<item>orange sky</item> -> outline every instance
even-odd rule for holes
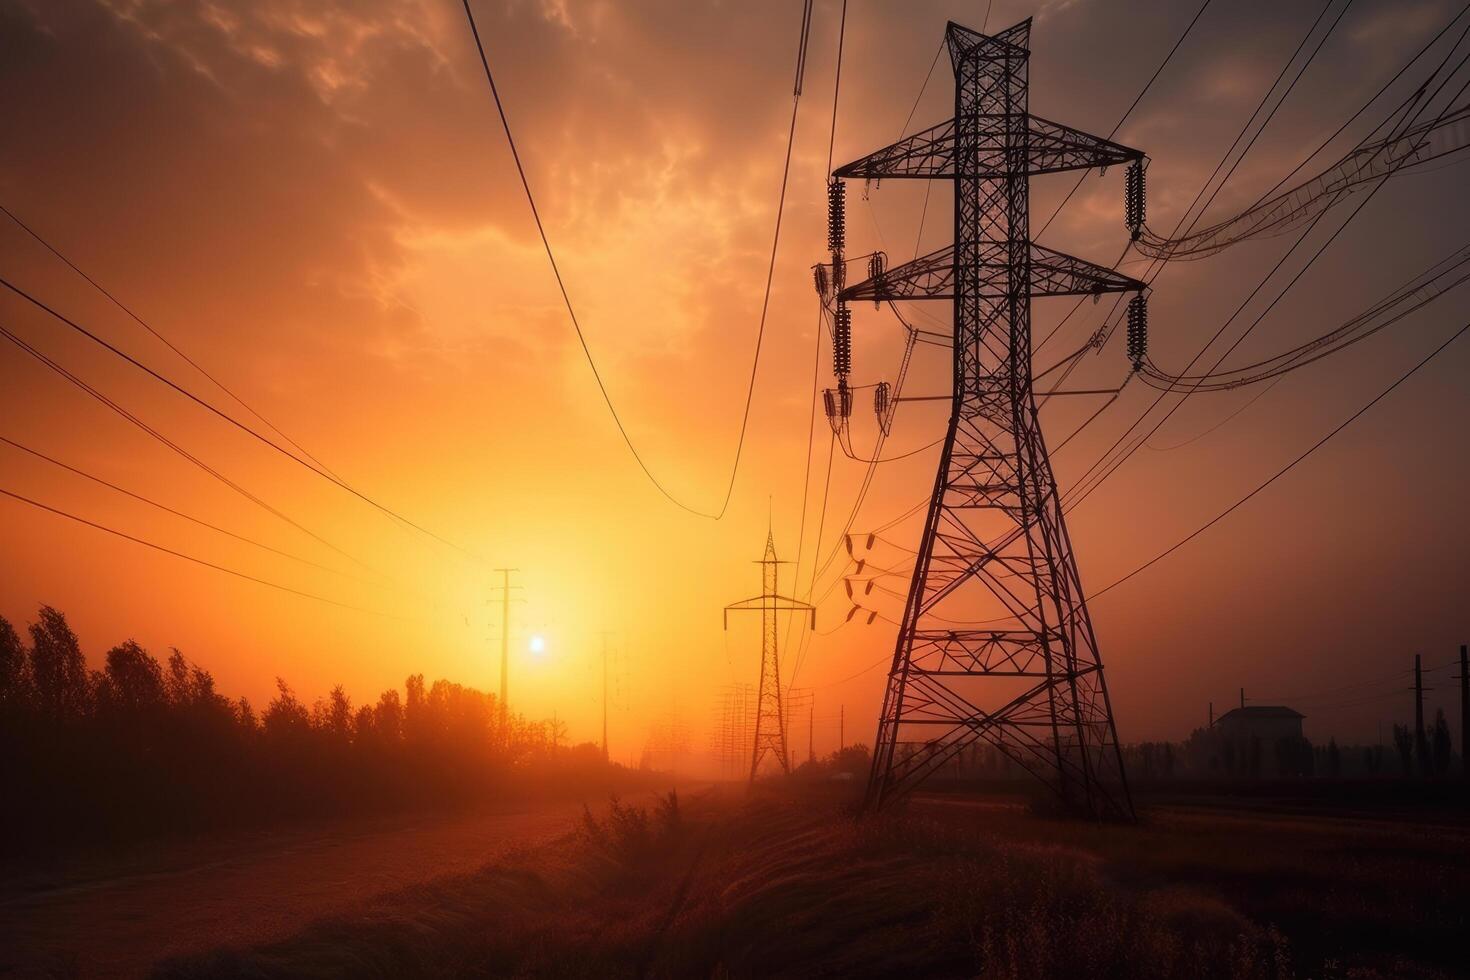
[[[615,630],[613,754],[635,754],[648,724],[676,709],[701,744],[720,685],[757,680],[759,634],[753,617],[722,635],[720,606],[755,593],[769,507],[779,552],[795,557],[817,320],[808,267],[824,252],[824,180],[838,4],[817,3],[774,292],[747,447],[728,518],[716,524],[674,509],[648,484],[621,443],[572,334],[503,141],[457,2],[204,2],[0,2],[0,99],[9,132],[0,149],[0,200],[352,485],[474,553],[474,560],[409,531],[71,336],[12,297],[0,298],[4,324],[372,570],[367,571],[230,492],[6,345],[0,352],[0,433],[130,488],[348,575],[301,566],[166,517],[0,446],[0,485],[239,570],[375,611],[367,615],[272,592],[0,500],[0,613],[22,625],[44,601],[67,611],[93,660],[129,635],[159,652],[174,644],[213,671],[223,691],[265,700],[278,674],[310,698],[340,680],[360,701],[418,671],[495,689],[498,646],[489,567],[521,568],[512,700],[530,715],[567,718],[574,738],[595,738],[600,718],[598,632]],[[673,492],[703,508],[719,504],[739,425],[779,187],[800,3],[481,1],[475,8],[531,181],[593,352],[641,452]],[[1465,373],[1470,354],[1455,347],[1301,468],[1183,551],[1096,602],[1093,611],[1123,739],[1182,736],[1243,685],[1264,695],[1309,693],[1402,669],[1416,650],[1437,664],[1466,638]],[[1069,521],[1085,584],[1096,590],[1190,532],[1322,435],[1445,338],[1467,309],[1459,294],[1346,354],[1288,378],[1223,427],[1192,442],[1256,393],[1197,395]],[[1117,138],[1149,151],[1151,222],[1171,228],[1317,11],[1264,2],[1212,10]],[[1237,353],[1250,361],[1327,330],[1454,247],[1470,213],[1459,167],[1392,181]],[[1034,14],[1031,110],[1105,135],[1192,15],[1192,5],[1147,2],[1125,17],[1100,0],[996,1],[991,28]],[[1450,17],[1449,2],[1355,6],[1215,204],[1212,218],[1251,201],[1332,130]],[[897,138],[949,17],[980,28],[983,4],[854,2],[849,11],[835,157],[841,163]],[[884,672],[851,676],[891,653],[893,626],[845,627],[842,554],[817,581],[819,631],[794,683],[817,687],[818,751],[835,746],[837,705],[846,705],[848,739],[869,740]],[[1179,369],[1283,252],[1285,242],[1254,243],[1207,262],[1171,265],[1151,297],[1154,358]],[[227,409],[227,399],[16,229],[0,224],[0,273]],[[850,253],[885,247],[894,263],[913,256],[924,188],[897,182],[849,194]],[[1106,264],[1124,245],[1121,173],[1090,178],[1042,241]],[[865,532],[928,496],[936,452],[882,467],[853,527]],[[855,381],[892,380],[902,340],[891,315],[855,310]],[[1064,490],[1152,398],[1137,385],[1054,462]],[[1370,736],[1409,703],[1306,710],[1309,735]],[[864,468],[837,455],[821,552],[835,549]],[[942,433],[942,408],[904,406],[887,453],[925,445]],[[914,116],[914,128],[948,117],[952,78],[942,60]],[[1115,386],[1127,371],[1122,351],[1111,347],[1073,376],[1078,387]],[[806,586],[829,439],[819,412],[803,581]],[[949,189],[935,185],[921,239],[926,252],[949,238]],[[947,352],[920,348],[910,390],[943,391]],[[1077,399],[1042,416],[1055,442],[1097,405]],[[1065,175],[1033,183],[1035,229],[1073,181]],[[1075,348],[1097,325],[1106,304],[1068,325],[1053,352]],[[859,400],[857,446],[871,447],[871,415]],[[1037,304],[1038,336],[1069,305]],[[548,638],[544,659],[523,653],[532,631]],[[913,520],[888,535],[904,547],[918,538]],[[897,619],[900,602],[874,595],[870,604]]]

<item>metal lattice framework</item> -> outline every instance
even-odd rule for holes
[[[763,558],[759,562],[762,566],[763,594],[725,606],[724,626],[728,629],[729,612],[734,611],[759,611],[762,616],[762,665],[756,704],[754,733],[749,780],[753,783],[766,756],[773,753],[784,773],[790,771],[787,730],[787,719],[781,687],[777,623],[780,612],[804,612],[808,614],[810,630],[815,628],[815,606],[778,594],[778,570],[781,563],[777,558],[772,535],[769,530]]]
[[[1098,650],[1039,423],[1032,385],[1030,298],[1140,290],[1145,285],[1105,268],[1032,244],[1029,239],[1029,177],[1140,160],[1141,152],[1027,114],[1028,19],[992,37],[949,23],[945,37],[956,79],[954,119],[836,170],[836,177],[949,179],[955,181],[954,246],[845,289],[842,298],[951,299],[954,305],[954,380],[952,412],[892,663],[877,734],[866,803],[876,809],[905,794],[973,743],[987,742],[1054,790],[1066,804],[1098,816],[1131,817],[1132,809]]]

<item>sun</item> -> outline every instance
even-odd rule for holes
[[[545,654],[546,644],[544,637],[539,634],[531,635],[528,645],[529,652],[538,658]]]

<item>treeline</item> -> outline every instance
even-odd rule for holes
[[[521,792],[573,788],[596,795],[611,786],[616,770],[593,744],[566,746],[563,725],[502,715],[496,696],[442,679],[427,686],[422,675],[409,676],[403,691],[385,690],[374,704],[355,705],[340,685],[312,704],[301,700],[283,679],[264,708],[218,693],[212,675],[174,648],[163,662],[131,639],[107,651],[100,670],[90,669],[77,638],[61,612],[44,606],[24,638],[0,616],[0,755],[5,801],[0,813],[6,847],[78,839],[115,839],[320,814],[466,802]]]
[[[1454,750],[1448,723],[1441,710],[1425,728],[1423,738],[1416,738],[1407,726],[1393,725],[1394,746],[1362,745],[1339,746],[1333,737],[1323,746],[1300,736],[1266,739],[1255,737],[1229,737],[1210,729],[1197,729],[1183,742],[1150,741],[1123,745],[1121,755],[1130,781],[1165,782],[1174,780],[1249,781],[1296,779],[1402,779],[1445,780],[1460,773],[1460,757]],[[977,741],[954,755],[935,777],[940,780],[1026,780],[1030,774],[1004,752],[992,745]]]
[[[1179,750],[1186,762],[1185,775],[1242,779],[1338,778],[1373,778],[1394,777],[1439,780],[1455,774],[1457,758],[1445,713],[1441,709],[1416,739],[1408,726],[1393,724],[1393,752],[1381,744],[1339,746],[1334,737],[1325,744],[1315,744],[1304,738],[1281,738],[1269,741],[1256,737],[1232,738],[1210,729],[1196,729]],[[1144,778],[1171,775],[1139,757],[1139,768]]]

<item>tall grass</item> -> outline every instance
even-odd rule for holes
[[[1342,952],[1293,963],[1301,955],[1285,933],[1231,901],[1232,887],[1214,887],[1180,871],[1188,861],[1216,864],[1219,885],[1228,886],[1248,867],[1244,859],[1220,849],[1208,853],[1183,830],[1159,827],[1098,828],[1019,815],[1010,820],[958,810],[942,819],[914,813],[855,821],[830,799],[678,797],[671,793],[646,807],[618,800],[586,814],[579,830],[549,847],[529,851],[463,878],[399,894],[365,917],[316,924],[280,944],[171,963],[163,976],[316,976],[477,975],[623,977],[863,977],[1132,978],[1438,977],[1434,966],[1408,958],[1378,959],[1353,951],[1354,936],[1335,933]],[[1337,914],[1336,880],[1324,877],[1315,900],[1323,917]],[[1282,831],[1268,822],[1237,841],[1254,847]],[[1140,855],[1173,849],[1158,865]]]

